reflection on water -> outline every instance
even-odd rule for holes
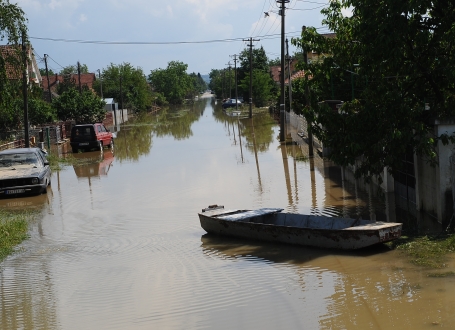
[[[351,253],[248,241],[238,239],[219,237],[206,234],[201,237],[203,254],[210,260],[216,259],[228,262],[250,263],[251,267],[243,266],[243,276],[256,278],[255,271],[262,265],[268,265],[278,270],[281,276],[286,276],[288,285],[285,289],[290,297],[287,303],[289,309],[294,301],[305,313],[298,316],[302,328],[319,329],[386,329],[390,328],[423,329],[429,326],[436,325],[447,327],[455,321],[453,303],[455,299],[450,297],[450,301],[438,302],[441,297],[455,293],[454,287],[435,282],[400,260],[396,251],[389,251],[383,245]],[[284,280],[273,276],[275,271],[270,271],[269,283],[279,283]],[[283,327],[300,328],[294,323],[284,320]],[[420,317],[413,317],[415,310]]]
[[[117,134],[117,138],[115,141],[115,151],[117,159],[121,162],[127,160],[138,161],[140,157],[145,156],[149,154],[153,144],[153,135],[160,138],[170,136],[177,140],[189,139],[192,135],[191,125],[203,115],[205,107],[205,102],[197,102],[187,107],[178,107],[166,108],[155,114],[140,114],[138,117],[131,120],[126,125],[122,125],[121,129]]]
[[[223,204],[229,208],[281,207],[294,212],[343,216],[390,221],[403,221],[407,227],[425,231],[433,228],[412,211],[407,219],[397,211],[393,194],[384,194],[351,178],[338,167],[319,156],[309,159],[307,146],[299,140],[279,144],[279,129],[267,112],[254,114],[253,119],[226,116],[212,98],[205,98],[191,106],[162,111],[155,115],[144,115],[122,125],[115,141],[114,155],[110,151],[74,154],[80,163],[53,174],[52,187],[47,195],[0,201],[0,207],[41,209],[41,216],[31,224],[30,239],[21,244],[17,253],[0,263],[0,329],[317,329],[424,329],[435,326],[451,328],[455,325],[454,277],[434,278],[428,276],[432,271],[412,266],[397,253],[382,246],[350,253],[215,237],[204,234],[196,213],[209,204]],[[445,271],[455,271],[454,261],[450,260]]]
[[[20,197],[12,198],[0,199],[0,208],[4,209],[13,210],[34,210],[39,211],[44,208],[46,204],[49,204],[49,199],[53,194],[52,190],[52,186],[49,186],[47,190],[47,194],[43,194],[32,196]]]
[[[110,151],[105,151],[102,153],[97,153],[97,157],[93,158],[86,158],[90,162],[87,164],[83,164],[73,165],[74,171],[78,178],[86,178],[103,176],[107,175],[111,167],[114,160],[114,154]],[[81,159],[84,154],[80,154],[77,158]]]

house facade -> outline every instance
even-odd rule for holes
[[[12,45],[0,45],[0,56],[5,60],[6,64],[6,72],[8,79],[13,80],[22,80],[22,71],[20,67],[21,59],[21,50],[20,46]],[[31,83],[35,83],[41,87],[42,79],[36,59],[33,53],[33,49],[30,45],[26,48],[27,58],[27,69],[28,81]]]

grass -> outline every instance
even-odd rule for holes
[[[32,218],[32,214],[30,212],[18,211],[17,212],[2,210],[0,208],[0,262],[14,251],[14,247],[19,244],[28,237],[27,233],[29,220]]]
[[[30,211],[20,210],[15,211],[0,209],[0,262],[4,260],[4,258],[14,252],[14,248],[23,241],[28,238],[28,228],[29,222],[34,218],[35,213]],[[99,159],[87,158],[77,158],[71,155],[64,157],[60,157],[55,154],[49,154],[48,159],[52,170],[56,171],[60,170],[65,166],[90,164],[95,162],[99,162]]]
[[[393,246],[407,256],[413,264],[427,268],[440,269],[447,266],[448,254],[455,252],[455,235],[446,235],[444,236],[428,236],[409,238],[411,237],[404,237],[394,242]],[[450,272],[448,273],[441,273],[430,275],[432,277],[441,277],[454,276]]]

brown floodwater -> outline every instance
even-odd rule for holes
[[[439,271],[423,269],[411,264],[399,253],[382,246],[355,252],[344,252],[256,242],[208,235],[200,227],[197,212],[210,204],[220,204],[233,208],[281,207],[288,211],[317,214],[355,216],[386,221],[404,221],[406,231],[428,231],[440,229],[438,223],[407,209],[399,210],[392,194],[381,194],[377,189],[351,179],[337,167],[317,156],[309,162],[306,147],[300,140],[280,146],[278,126],[266,110],[252,120],[225,115],[213,99],[205,98],[186,108],[168,110],[126,122],[117,133],[114,155],[110,151],[76,154],[81,163],[54,173],[48,194],[35,197],[1,200],[0,207],[15,209],[31,208],[41,213],[31,225],[30,238],[19,246],[16,252],[0,264],[0,329],[347,329],[422,329],[455,327],[455,277],[437,278],[428,276],[433,273],[454,271],[455,265],[450,259],[447,268]],[[61,146],[51,152],[59,152],[64,157],[69,148]]]

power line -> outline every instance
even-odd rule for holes
[[[265,5],[267,0],[264,0],[263,7],[262,7],[260,15],[258,19],[258,23],[259,23],[260,20],[263,14],[263,9],[264,11]],[[257,23],[252,33],[250,34],[253,35],[254,35],[254,31],[255,32],[258,25]]]
[[[57,62],[51,57],[48,55],[49,58],[53,61],[59,66],[63,69],[65,68]]]
[[[325,3],[321,2],[310,1],[304,0],[295,0],[298,2],[302,2],[316,4],[323,4],[327,5],[330,3],[328,2]]]
[[[301,11],[309,11],[321,8],[326,6],[329,4],[324,4],[322,5],[317,7],[305,9],[292,8],[288,8],[288,10]]]
[[[91,44],[108,45],[169,45],[192,44],[214,43],[223,42],[231,42],[242,41],[247,37],[235,38],[219,39],[199,41],[185,41],[163,42],[156,42],[134,41],[100,41],[92,40],[70,39],[56,38],[34,37],[28,37],[31,39],[47,41],[59,42],[74,43]],[[262,38],[273,38],[280,35],[278,34],[266,34],[255,36]],[[300,31],[292,31],[291,33],[300,33]],[[272,27],[276,24],[274,24],[270,27]]]

